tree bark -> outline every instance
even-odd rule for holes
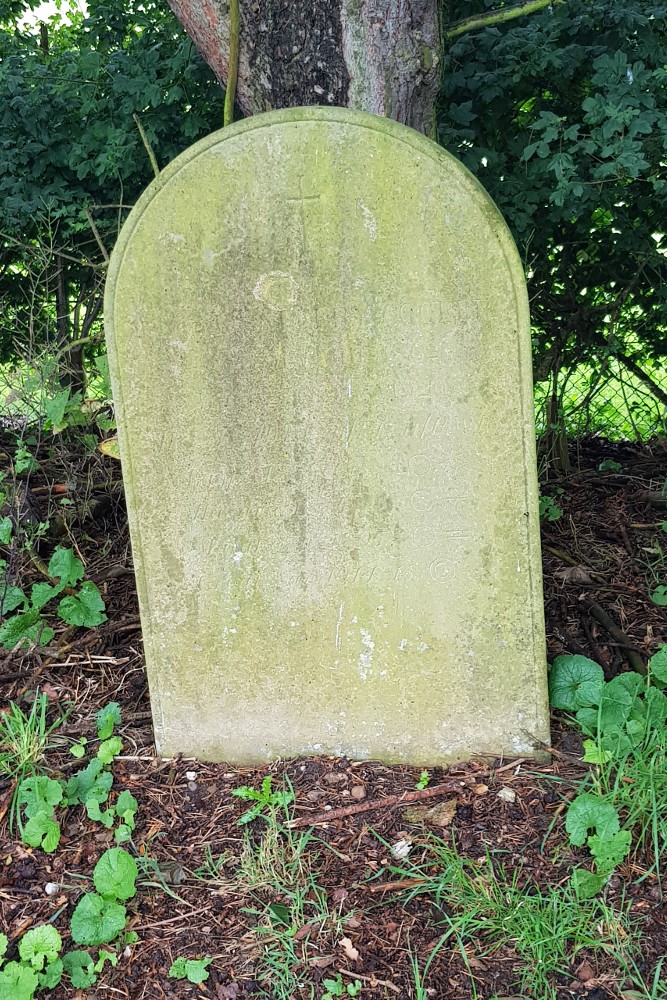
[[[439,81],[440,44],[437,0],[241,0],[239,69],[236,96],[238,105],[246,116],[275,109],[307,105],[340,106],[363,110],[400,121],[428,135],[433,129],[435,100]],[[222,0],[167,0],[172,10],[222,85],[227,81],[230,45],[230,20],[228,4]]]

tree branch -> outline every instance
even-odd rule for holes
[[[508,22],[522,16],[536,12],[548,6],[554,6],[558,3],[564,2],[564,0],[527,0],[514,6],[494,10],[469,17],[453,24],[444,34],[447,39],[452,40],[468,32]]]

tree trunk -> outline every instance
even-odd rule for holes
[[[426,134],[432,132],[439,73],[438,0],[241,0],[240,49],[236,102],[246,116],[275,109],[307,105],[340,106],[363,110],[400,121]],[[230,21],[228,4],[222,0],[168,0],[170,7],[222,85],[226,83],[229,57]]]

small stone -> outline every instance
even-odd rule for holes
[[[52,882],[46,882],[44,889],[45,893],[50,896],[57,894],[60,890],[59,884]]]
[[[189,771],[185,773],[185,775],[186,781],[191,782],[195,782],[197,777],[197,772],[193,771]]]
[[[363,800],[366,796],[366,791],[364,785],[356,785],[351,788],[350,793],[351,797],[356,800],[359,801]]]
[[[191,780],[190,782],[189,780],[187,786],[189,790],[193,792],[197,790],[197,784],[195,781]]]
[[[511,788],[507,787],[503,787],[497,794],[498,798],[507,803],[513,804],[516,800],[516,792]]]

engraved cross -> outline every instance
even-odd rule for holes
[[[306,195],[303,190],[304,176],[300,175],[298,179],[298,195],[286,199],[287,202],[298,206],[299,216],[301,221],[302,229],[303,247],[306,252],[308,250],[307,227],[307,215],[306,211],[308,202],[320,201],[321,195],[317,194]]]

